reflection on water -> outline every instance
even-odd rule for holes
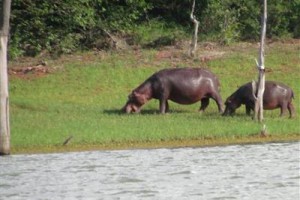
[[[294,200],[300,198],[299,189],[300,178],[299,173],[299,147],[300,143],[276,143],[260,145],[243,145],[220,147],[141,150],[107,151],[99,151],[61,154],[17,155],[0,158],[0,199],[136,199],[243,199],[277,199]]]

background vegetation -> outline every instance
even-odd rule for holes
[[[74,1],[68,0],[16,0],[12,1],[11,24],[10,58],[15,58],[22,55],[33,56],[49,51],[53,55],[59,55],[63,53],[70,53],[78,50],[110,48],[107,32],[124,39],[127,44],[149,47],[162,44],[172,44],[176,41],[189,37],[193,27],[189,17],[191,6],[190,0],[78,0]],[[252,0],[240,0],[234,2],[230,0],[198,0],[196,7],[196,16],[200,23],[199,35],[203,39],[217,41],[223,44],[227,44],[242,40],[255,40],[259,39],[260,21],[260,1]],[[268,22],[267,33],[269,38],[292,37],[296,38],[300,36],[300,0],[268,0]]]

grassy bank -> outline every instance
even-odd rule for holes
[[[47,60],[47,67],[28,68],[36,61],[26,60],[10,63],[10,93],[11,137],[12,153],[31,152],[44,152],[93,149],[107,149],[166,146],[198,146],[203,145],[223,144],[249,142],[291,140],[300,140],[300,122],[299,113],[294,119],[278,118],[279,110],[265,111],[265,122],[269,135],[268,139],[258,137],[262,125],[254,122],[246,115],[244,107],[240,108],[234,117],[223,117],[218,114],[215,102],[211,100],[207,111],[202,114],[198,114],[199,103],[187,106],[170,103],[171,113],[164,115],[158,114],[158,100],[153,100],[144,106],[141,114],[125,115],[118,111],[124,105],[131,90],[137,86],[152,74],[162,68],[191,66],[208,68],[218,76],[222,85],[221,90],[223,101],[242,84],[257,78],[257,73],[254,60],[257,56],[258,44],[241,43],[225,47],[221,47],[207,42],[199,47],[198,57],[192,60],[186,56],[186,49],[170,47],[159,50],[131,50],[116,53],[92,52],[63,57],[58,60]],[[296,110],[300,111],[300,57],[299,40],[269,43],[266,50],[267,80],[275,80],[283,82],[293,88],[295,95],[294,103]],[[69,136],[73,137],[67,145],[61,146]]]

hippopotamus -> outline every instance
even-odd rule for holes
[[[287,109],[292,118],[295,112],[292,102],[292,98],[294,98],[294,94],[292,89],[282,83],[277,82],[273,81],[265,81],[265,90],[263,96],[263,108],[266,110],[270,110],[280,108],[281,110],[280,116],[284,115]],[[246,108],[246,114],[250,116],[251,110],[254,110],[255,104],[255,100],[252,87],[252,83],[248,82],[239,88],[231,95],[226,99],[225,104],[226,107],[223,115],[232,115],[238,107],[239,108],[243,103]]]
[[[179,104],[192,104],[201,100],[201,106],[199,111],[204,111],[209,104],[209,97],[215,100],[217,104],[219,112],[223,112],[221,95],[219,93],[220,84],[218,79],[210,70],[199,68],[170,68],[168,69],[164,69],[153,74],[134,90],[131,93],[128,97],[128,100],[122,110],[127,113],[136,113],[140,112],[142,106],[151,99],[159,99],[159,111],[163,114],[169,111],[168,99]]]

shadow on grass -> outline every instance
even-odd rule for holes
[[[153,115],[160,114],[159,110],[155,109],[144,109],[143,111],[142,109],[140,113],[131,113],[132,115],[136,114],[143,115]],[[128,114],[124,112],[119,109],[105,109],[107,110],[103,110],[103,113],[111,115],[128,115]],[[188,111],[182,110],[171,110],[166,114],[181,113],[189,113]]]

